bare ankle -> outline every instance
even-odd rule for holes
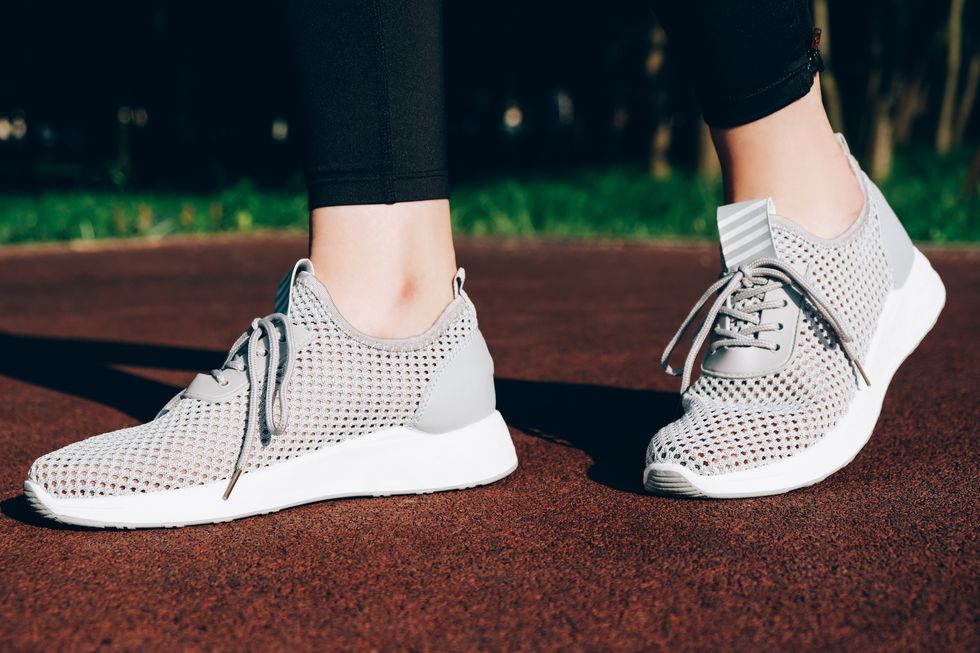
[[[434,323],[453,297],[451,288],[452,274],[447,274],[438,282],[418,283],[415,279],[392,280],[390,284],[379,287],[370,287],[361,284],[335,283],[326,280],[325,284],[340,312],[355,328],[368,335],[380,338],[402,338],[417,335],[424,332]]]
[[[448,200],[436,200],[386,205],[318,208],[311,217],[311,255],[317,275],[327,288],[339,311],[355,328],[371,336],[383,338],[409,337],[423,332],[432,325],[452,298],[452,279],[456,270],[449,218]]]
[[[725,181],[726,202],[772,197],[778,212],[818,237],[831,238],[843,233],[861,213],[864,201],[863,191],[846,155],[838,143],[824,111],[819,92],[819,80],[815,80],[812,90],[801,99],[758,121],[730,129],[713,130],[712,135],[719,153]]]

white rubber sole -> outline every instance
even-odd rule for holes
[[[888,386],[896,370],[933,327],[945,303],[945,286],[924,255],[916,249],[911,274],[903,287],[891,293],[886,300],[877,330],[870,345],[865,366],[871,381],[870,387],[861,385],[844,417],[815,445],[792,457],[757,468],[719,475],[700,475],[682,464],[656,463],[648,465],[644,472],[644,488],[653,493],[688,497],[735,498],[774,495],[809,486],[821,481],[851,462],[868,441],[875,427]]]
[[[508,429],[498,411],[482,420],[452,432],[432,434],[404,427],[383,430],[278,464],[243,474],[227,501],[222,499],[228,480],[175,490],[127,495],[65,498],[54,496],[30,480],[25,482],[25,497],[41,513],[60,522],[84,526],[130,528],[169,527],[228,521],[248,516],[273,512],[297,505],[344,497],[416,494],[468,488],[491,483],[507,476],[517,468],[518,460]]]

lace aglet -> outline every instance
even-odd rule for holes
[[[866,385],[866,386],[870,387],[871,383],[869,378],[859,360],[855,358],[853,362],[856,368],[859,372]]]
[[[242,469],[236,469],[231,476],[229,480],[229,483],[225,491],[223,496],[223,500],[227,501],[238,480],[242,472]]]

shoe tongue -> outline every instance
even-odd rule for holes
[[[774,205],[771,198],[759,200],[752,200],[725,205],[717,208],[717,221],[721,247],[722,263],[726,271],[760,258],[777,258],[777,254],[771,228],[771,219],[775,214]]]
[[[294,266],[291,272],[286,274],[281,281],[276,291],[274,312],[288,315],[293,304],[297,278],[301,272],[307,272],[314,275],[314,269],[311,261],[305,258],[298,261]]]

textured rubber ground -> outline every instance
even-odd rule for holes
[[[97,253],[48,248],[0,252],[0,644],[0,650],[348,649],[687,650],[978,650],[978,486],[977,425],[980,421],[980,252],[927,252],[948,286],[948,304],[937,326],[895,376],[873,438],[850,466],[810,489],[779,496],[730,502],[663,498],[644,494],[640,486],[646,443],[659,426],[676,416],[676,380],[660,374],[657,357],[691,302],[717,274],[717,250],[711,247],[608,247],[464,244],[459,253],[497,366],[500,410],[512,425],[522,467],[491,487],[431,495],[333,501],[213,526],[172,530],[122,531],[65,528],[36,515],[21,492],[25,473],[35,457],[76,438],[150,418],[195,371],[214,367],[250,318],[267,313],[276,281],[303,250],[303,237],[186,242]]]

